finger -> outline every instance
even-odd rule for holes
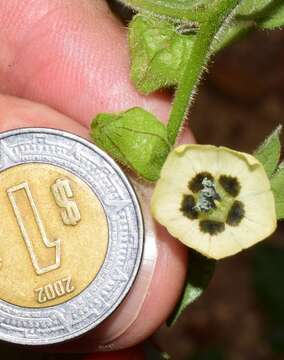
[[[141,106],[156,113],[161,119],[166,119],[170,105],[169,98],[161,94],[145,97],[138,94],[133,87],[129,79],[129,59],[126,30],[112,14],[108,8],[105,0],[8,0],[0,0],[0,21],[1,25],[0,34],[1,51],[0,62],[0,92],[15,95],[47,104],[89,127],[90,120],[97,112],[112,112],[127,109],[134,106]]]
[[[0,126],[0,132],[23,127],[51,127],[72,132],[83,137],[88,137],[88,130],[77,122],[62,114],[61,114],[47,106],[11,96],[5,96],[0,94],[0,111],[1,115]]]
[[[105,349],[116,349],[133,345],[149,336],[165,319],[171,311],[181,292],[186,272],[186,252],[182,244],[172,238],[163,230],[155,225],[149,213],[149,199],[151,188],[143,187],[136,185],[139,192],[146,224],[145,248],[139,273],[130,293],[116,312],[98,328],[87,336],[76,341],[65,345],[64,351],[90,352],[98,349],[99,344]],[[42,126],[61,129],[73,132],[83,136],[87,136],[87,129],[63,115],[47,107],[24,100],[0,95],[0,111],[1,115],[0,132],[10,128],[32,126]]]

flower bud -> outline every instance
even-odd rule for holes
[[[130,168],[145,179],[151,181],[157,180],[159,176],[161,168],[170,150],[170,146],[167,137],[167,131],[165,127],[155,116],[141,108],[133,108],[125,112],[114,114],[109,114],[103,113],[98,115],[93,121],[91,131],[91,135],[95,142],[99,146],[120,162]]]

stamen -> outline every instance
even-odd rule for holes
[[[190,191],[194,192],[192,193],[197,193],[203,189],[202,181],[206,178],[209,180],[215,181],[212,175],[208,172],[200,172],[192,179],[191,180],[188,185]]]
[[[211,210],[216,208],[215,200],[219,200],[221,199],[219,195],[216,190],[215,186],[214,181],[205,177],[202,181],[202,187],[203,187],[200,192],[199,198],[196,205],[195,205],[194,209],[199,212],[207,212]]]

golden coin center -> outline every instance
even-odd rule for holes
[[[95,278],[104,262],[108,245],[108,225],[104,210],[96,195],[86,183],[70,172],[53,165],[38,163],[31,163],[16,166],[0,172],[0,299],[12,304],[23,307],[40,308],[52,306],[66,302],[82,292]]]

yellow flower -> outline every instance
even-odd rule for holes
[[[152,214],[158,222],[165,226],[172,235],[188,246],[208,257],[218,259],[232,255],[268,237],[276,228],[277,223],[274,197],[271,190],[270,182],[261,163],[251,155],[235,151],[228,148],[208,145],[183,145],[172,151],[165,163],[161,172],[161,176],[155,188],[151,203]]]

